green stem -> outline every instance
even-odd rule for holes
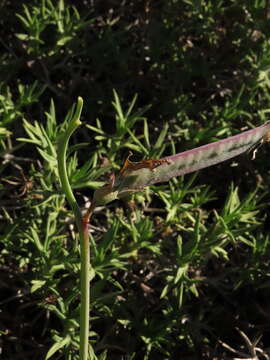
[[[89,330],[89,317],[90,295],[90,285],[89,287],[90,279],[89,275],[90,261],[90,250],[89,243],[88,224],[83,220],[81,211],[76,201],[69,182],[66,165],[66,155],[69,139],[72,134],[81,123],[80,118],[83,105],[83,99],[79,97],[77,103],[74,115],[68,126],[68,128],[59,140],[58,149],[58,170],[62,189],[74,213],[76,223],[79,233],[80,240],[81,262],[80,282],[81,292],[80,323],[80,360],[87,360],[88,356]]]

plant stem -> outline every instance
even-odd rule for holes
[[[81,123],[80,118],[83,105],[83,99],[79,97],[77,103],[74,115],[68,126],[68,128],[59,140],[58,149],[58,171],[62,189],[74,213],[75,219],[79,234],[80,240],[81,264],[80,280],[81,296],[80,319],[80,360],[87,360],[88,356],[89,332],[89,318],[90,296],[90,278],[89,274],[90,262],[90,250],[89,243],[88,222],[83,219],[81,211],[78,205],[69,182],[66,165],[66,155],[69,139],[72,134]]]
[[[90,276],[89,272],[90,264],[90,251],[89,240],[88,223],[82,221],[82,234],[79,230],[80,236],[81,262],[80,282],[81,294],[80,322],[80,360],[87,360],[88,352],[89,323],[90,301]]]

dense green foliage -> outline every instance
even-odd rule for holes
[[[44,0],[20,1],[3,0],[0,5],[0,156],[0,253],[0,354],[6,359],[59,359],[78,359],[79,279],[79,247],[71,212],[60,190],[56,162],[56,143],[71,116],[69,110],[79,95],[85,102],[82,119],[84,124],[72,139],[73,144],[69,151],[69,174],[76,195],[82,207],[86,206],[95,189],[105,182],[111,172],[119,171],[128,152],[132,150],[136,159],[169,155],[237,133],[245,127],[257,126],[269,119],[270,9],[268,0],[136,0],[131,1],[97,0],[81,2]],[[257,346],[263,351],[270,347],[268,314],[269,268],[269,146],[265,145],[252,162],[250,154],[200,172],[153,187],[125,202],[116,201],[105,207],[98,207],[93,217],[91,232],[91,343],[99,360],[216,359],[231,358],[231,353],[224,344],[251,356],[251,349],[243,340],[243,332],[252,342],[262,336]]]

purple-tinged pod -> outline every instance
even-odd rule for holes
[[[150,159],[135,163],[131,162],[127,159],[123,168],[115,180],[114,188],[118,193],[118,198],[131,192],[143,189],[146,186],[157,183],[167,181],[171,178],[189,173],[214,165],[239,155],[261,144],[270,140],[270,121],[263,125],[228,138],[202,146],[180,153],[157,160]]]
[[[104,205],[109,202],[127,195],[133,192],[139,191],[149,185],[161,182],[165,182],[174,177],[179,176],[199,170],[216,164],[232,158],[241,154],[249,150],[255,149],[253,152],[253,159],[255,154],[257,147],[270,140],[270,121],[263,125],[231,137],[180,153],[157,160],[153,159],[148,159],[137,162],[132,162],[127,158],[121,171],[117,176],[112,175],[109,182],[94,192],[94,205]]]

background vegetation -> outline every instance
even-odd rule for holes
[[[54,359],[78,359],[79,251],[71,213],[59,189],[55,150],[58,136],[66,125],[65,116],[80,94],[84,99],[83,127],[75,134],[70,152],[69,172],[76,194],[83,207],[110,172],[119,170],[129,150],[133,150],[135,159],[164,156],[232,135],[247,127],[259,125],[269,119],[270,9],[269,0],[151,0],[117,1],[113,0],[65,1],[18,1],[2,0],[0,6],[0,205],[1,209],[0,238],[0,302],[0,351],[3,359]],[[258,152],[255,162],[250,153],[237,159],[155,187],[125,203],[115,201],[105,208],[100,207],[93,217],[92,236],[92,317],[91,342],[98,359],[227,359],[252,353],[252,346],[245,342],[243,332],[253,344],[258,338],[258,357],[269,348],[269,275],[269,149],[267,145]],[[225,344],[243,353],[234,354]]]

